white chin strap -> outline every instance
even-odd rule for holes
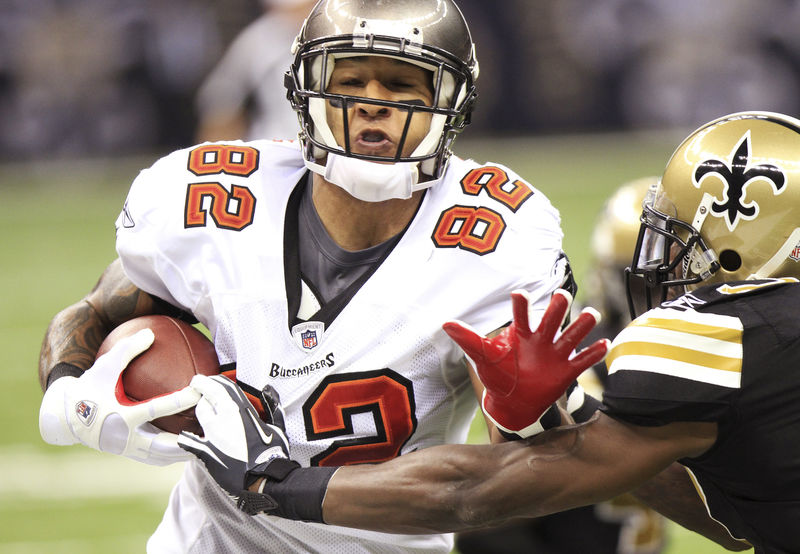
[[[325,166],[305,159],[305,164],[308,169],[324,177],[327,181],[340,187],[359,200],[370,202],[378,202],[394,199],[409,199],[413,192],[431,187],[442,179],[419,182],[418,162],[379,163],[328,153]]]

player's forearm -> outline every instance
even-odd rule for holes
[[[64,309],[55,316],[48,327],[43,341],[39,359],[39,378],[42,389],[46,389],[47,379],[55,364],[64,363],[86,370],[91,366],[101,343],[113,327],[131,318],[154,312],[156,307],[152,297],[134,286],[125,276],[117,259],[109,265],[92,291],[80,301]]]
[[[354,466],[341,468],[331,479],[323,506],[323,516],[326,523],[397,533],[451,532],[493,526],[515,517],[535,517],[571,508],[614,496],[627,487],[621,482],[589,486],[591,478],[576,480],[577,468],[585,468],[589,474],[591,462],[582,459],[583,430],[577,427],[552,431],[535,439],[536,445],[521,441],[490,445],[453,445],[429,448],[374,466]]]
[[[379,531],[407,534],[456,531],[493,524],[495,517],[504,518],[504,513],[489,514],[480,503],[479,486],[490,478],[491,469],[497,466],[496,451],[490,451],[481,446],[473,446],[466,452],[461,445],[425,449],[380,465],[341,467],[329,482],[323,506],[323,518],[327,524],[358,527]]]
[[[69,364],[80,369],[86,369],[92,365],[96,353],[105,335],[103,326],[96,314],[86,302],[82,301],[59,312],[52,320],[45,334],[39,358],[39,379],[41,387],[45,389],[49,375],[55,365],[59,363]]]
[[[323,506],[325,523],[399,533],[414,533],[458,531],[495,525],[511,518],[540,516],[613,498],[633,489],[668,466],[675,458],[701,453],[713,439],[712,429],[695,428],[687,424],[674,424],[658,428],[634,428],[597,413],[588,423],[551,430],[529,441],[518,441],[492,445],[455,445],[429,448],[374,466],[354,466],[341,468],[329,482]],[[685,434],[689,439],[677,439]]]
[[[716,440],[716,425],[707,423],[674,423],[658,427],[641,427],[619,422],[597,411],[590,420],[581,424],[558,427],[530,439],[490,445],[446,445],[427,448],[378,464],[340,467],[331,477],[330,471],[317,480],[318,468],[308,468],[267,465],[263,473],[268,479],[259,484],[258,491],[246,494],[246,512],[251,513],[265,512],[289,518],[392,533],[430,533],[459,531],[496,525],[512,518],[540,516],[613,498],[636,488],[678,459],[701,455]]]

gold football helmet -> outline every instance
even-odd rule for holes
[[[689,290],[704,284],[774,277],[800,277],[800,120],[780,114],[767,112],[740,112],[711,121],[694,132],[679,145],[668,163],[660,183],[649,191],[643,207],[640,231],[629,274],[643,276],[650,293],[657,291],[664,301],[668,287],[679,286]]]
[[[586,279],[586,304],[596,308],[602,313],[604,323],[609,325],[614,335],[627,323],[629,310],[627,305],[624,275],[625,268],[629,265],[639,232],[642,204],[649,187],[659,181],[659,176],[648,176],[623,183],[607,200],[598,216],[590,238],[591,259],[589,267],[593,268]]]

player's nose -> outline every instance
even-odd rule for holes
[[[371,99],[388,101],[393,99],[391,91],[387,88],[377,79],[372,79],[366,83],[364,91],[364,96]],[[384,116],[390,113],[390,107],[367,103],[357,103],[355,106],[359,114],[371,117]]]

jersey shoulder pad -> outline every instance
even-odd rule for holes
[[[743,357],[743,331],[741,322],[734,317],[688,310],[657,308],[647,312],[632,322],[616,337],[606,360],[609,371],[601,409],[610,416],[638,425],[650,426],[679,421],[719,421],[730,410],[731,402],[741,389]]]
[[[552,205],[547,197],[530,183],[513,170],[502,164],[489,161],[482,163],[477,162],[471,159],[463,159],[454,157],[449,165],[445,184],[449,190],[456,190],[468,198],[476,199],[487,205],[495,204],[513,212],[523,209],[527,210],[534,209],[551,211],[558,220],[558,212]]]
[[[155,223],[162,217],[174,218],[174,213],[184,211],[190,189],[210,194],[226,195],[236,187],[247,187],[254,195],[258,193],[262,182],[269,183],[272,191],[277,195],[289,193],[305,170],[300,150],[296,142],[265,140],[246,142],[237,140],[225,142],[207,142],[172,152],[158,160],[150,167],[141,171],[131,186],[126,201],[126,210],[133,219]]]
[[[480,164],[472,160],[457,159],[448,169],[447,177],[444,183],[450,202],[480,207],[488,217],[497,217],[502,219],[505,226],[520,236],[521,240],[528,241],[530,246],[535,246],[534,239],[542,243],[557,243],[560,250],[563,237],[560,214],[545,195],[511,169],[501,164],[490,162]]]
[[[659,307],[645,313],[632,322],[614,339],[606,361],[610,374],[622,371],[640,371],[672,376],[678,378],[738,388],[741,382],[743,325],[740,319],[736,317],[687,309],[675,309]]]

